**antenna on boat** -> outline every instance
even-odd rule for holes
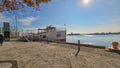
[[[64,24],[65,29],[66,31],[66,24]]]

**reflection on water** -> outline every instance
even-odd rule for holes
[[[88,37],[93,37],[95,35],[82,35]]]
[[[79,41],[83,44],[91,44],[95,45],[104,46],[108,47],[111,46],[113,41],[115,41],[119,42],[119,43],[120,45],[120,40],[120,35],[74,35],[70,36],[67,36],[67,42],[77,43],[77,40],[81,40]],[[119,45],[119,48],[120,46]]]

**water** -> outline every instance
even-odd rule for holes
[[[112,46],[112,42],[115,41],[119,42],[119,48],[120,46],[120,34],[118,35],[73,35],[69,36],[68,34],[67,38],[67,42],[76,43],[77,43],[79,39],[81,43],[84,44],[89,44],[102,46],[111,47]]]

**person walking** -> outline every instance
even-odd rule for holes
[[[2,46],[4,39],[3,35],[0,34],[0,46]]]

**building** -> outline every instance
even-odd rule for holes
[[[1,26],[0,28],[0,34],[3,35],[4,34],[4,30]]]
[[[9,22],[4,22],[3,25],[4,33],[4,37],[5,41],[9,41],[10,39],[10,26]]]

